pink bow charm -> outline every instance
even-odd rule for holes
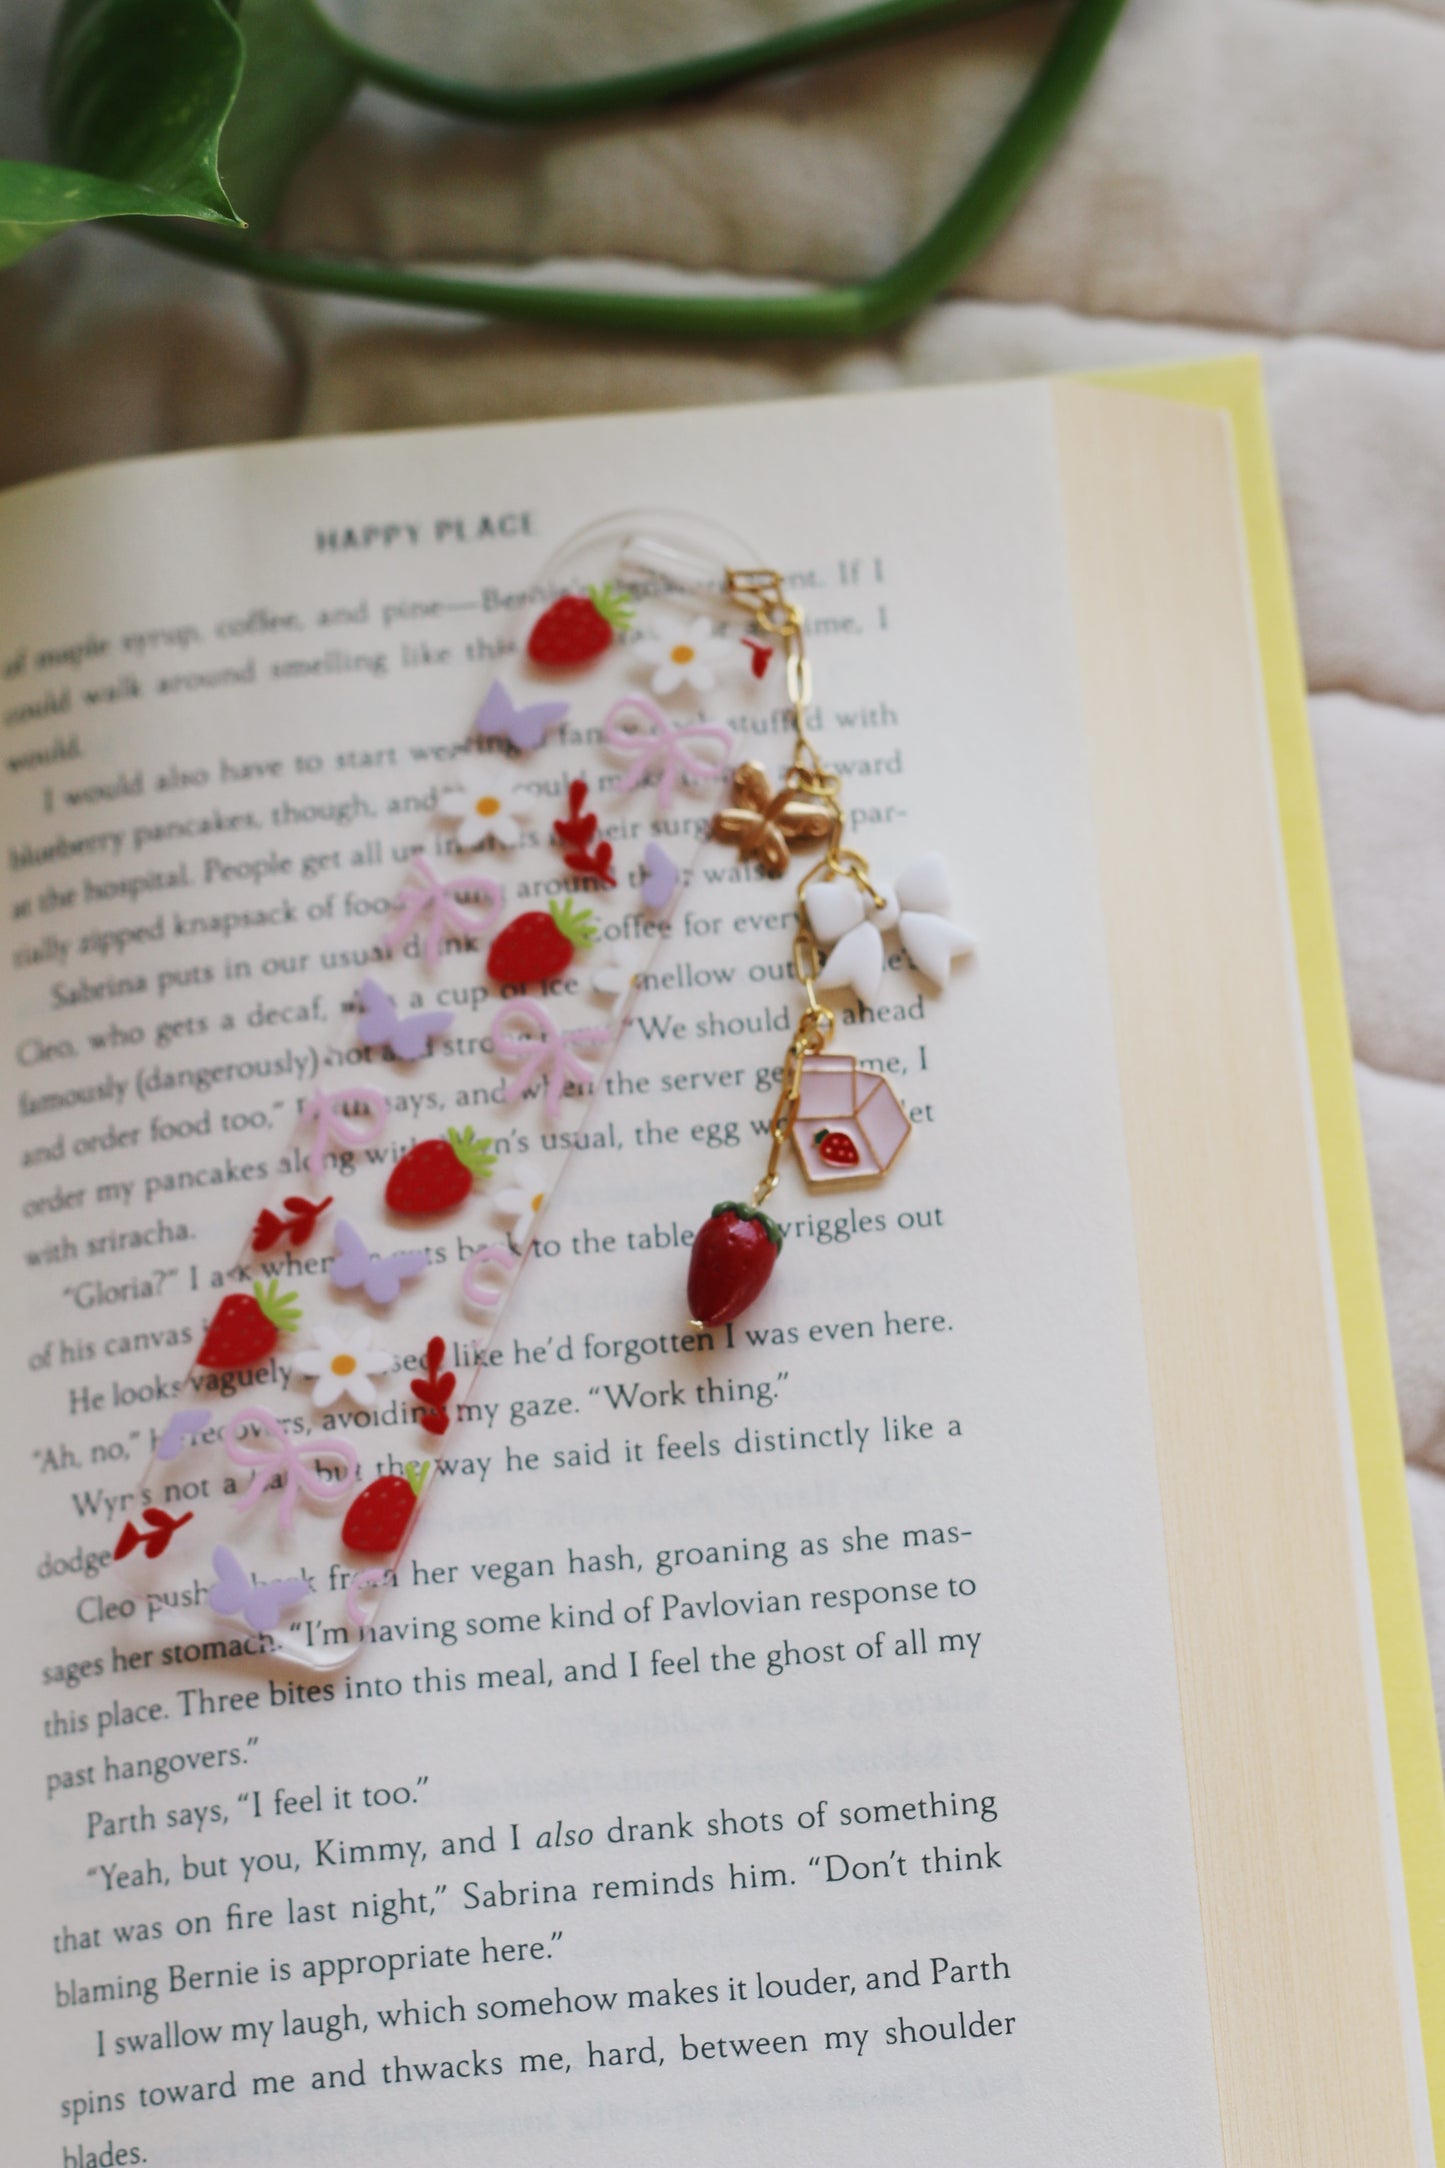
[[[412,856],[394,906],[398,915],[395,925],[381,937],[381,948],[390,953],[406,940],[421,921],[427,921],[423,955],[429,968],[435,969],[445,938],[450,934],[468,942],[479,939],[491,930],[502,908],[502,888],[482,874],[469,874],[444,882],[421,851]],[[484,914],[478,918],[461,909],[456,898],[480,901]]]
[[[227,1456],[235,1466],[252,1470],[250,1485],[235,1503],[238,1512],[249,1509],[275,1480],[280,1479],[283,1487],[277,1511],[277,1526],[286,1533],[292,1530],[297,1499],[301,1495],[324,1507],[336,1504],[354,1488],[359,1476],[357,1452],[345,1441],[316,1438],[299,1441],[292,1438],[269,1411],[256,1406],[240,1410],[227,1425],[222,1436]],[[341,1476],[323,1475],[319,1464],[329,1461],[342,1464]],[[263,1434],[252,1443],[243,1442],[240,1432],[248,1426]]]
[[[496,1307],[502,1299],[502,1291],[499,1287],[485,1283],[480,1276],[483,1271],[494,1268],[511,1271],[519,1260],[511,1249],[501,1245],[488,1245],[474,1252],[467,1260],[462,1277],[462,1293],[464,1301],[475,1308],[488,1309]]]
[[[390,1105],[384,1094],[371,1087],[350,1086],[335,1092],[315,1090],[301,1113],[301,1127],[314,1124],[315,1133],[306,1164],[313,1183],[321,1180],[327,1148],[350,1152],[376,1142],[384,1132]],[[340,1111],[347,1104],[364,1109],[365,1124],[351,1123]]]
[[[658,810],[669,812],[676,783],[699,785],[720,781],[729,769],[733,745],[732,733],[725,725],[673,720],[642,695],[626,695],[611,707],[602,724],[603,743],[614,758],[631,762],[618,782],[618,792],[625,795],[656,770]],[[711,746],[717,749],[716,759],[699,757],[693,746]]]
[[[384,1586],[390,1576],[390,1569],[383,1567],[372,1567],[361,1570],[354,1574],[347,1588],[345,1607],[348,1619],[360,1631],[370,1622],[371,1611],[362,1599],[366,1591]]]
[[[611,1027],[601,1026],[562,1031],[541,1004],[527,997],[507,1003],[494,1020],[492,1035],[494,1057],[500,1062],[520,1065],[504,1090],[504,1103],[514,1104],[541,1074],[547,1077],[545,1108],[547,1119],[555,1122],[566,1085],[571,1082],[590,1092],[596,1079],[576,1050],[583,1050],[593,1059],[612,1037]],[[531,1028],[515,1033],[517,1023]]]

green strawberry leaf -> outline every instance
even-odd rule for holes
[[[589,586],[587,594],[598,614],[616,630],[624,630],[630,628],[635,615],[635,605],[629,593],[608,582],[600,586]]]
[[[756,1221],[761,1224],[774,1249],[780,1251],[784,1241],[784,1232],[781,1225],[760,1209],[747,1202],[739,1201],[725,1201],[713,1207],[710,1217],[716,1218],[728,1213],[743,1221]]]
[[[493,1171],[497,1160],[491,1138],[476,1138],[469,1124],[464,1130],[448,1128],[447,1139],[458,1160],[478,1180],[485,1180]]]
[[[258,1280],[253,1283],[253,1295],[262,1314],[280,1333],[294,1333],[301,1321],[301,1298],[294,1292],[280,1293],[278,1280],[274,1278],[265,1284]]]
[[[549,912],[559,932],[578,949],[586,949],[594,945],[597,933],[596,921],[592,912],[572,898],[554,899],[549,905]]]

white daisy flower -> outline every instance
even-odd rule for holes
[[[438,819],[457,823],[455,840],[460,849],[473,850],[490,841],[501,849],[513,849],[521,841],[523,830],[534,826],[529,809],[519,802],[503,800],[485,780],[463,779],[443,794],[437,805]]]
[[[396,1356],[372,1345],[373,1329],[366,1325],[346,1333],[322,1326],[315,1329],[316,1346],[295,1356],[292,1365],[293,1377],[315,1380],[311,1388],[314,1407],[325,1410],[346,1397],[359,1407],[370,1408],[377,1403],[378,1391],[374,1380],[397,1368]]]
[[[707,617],[697,617],[685,632],[671,638],[649,637],[638,642],[633,651],[638,660],[652,668],[652,692],[664,697],[686,685],[699,692],[710,691],[715,685],[718,666],[733,655],[735,643],[717,635]]]
[[[512,1247],[520,1253],[525,1248],[534,1220],[545,1204],[547,1193],[545,1177],[529,1164],[524,1164],[508,1185],[494,1195],[492,1202],[495,1215],[508,1229]]]
[[[593,967],[590,978],[590,991],[599,1000],[613,1007],[628,994],[641,960],[640,951],[634,943],[617,941],[593,952]]]

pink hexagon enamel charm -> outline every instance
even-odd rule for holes
[[[815,1187],[879,1179],[889,1171],[913,1127],[884,1074],[862,1068],[852,1054],[807,1055],[802,1066],[802,1085],[791,1137],[805,1177]]]

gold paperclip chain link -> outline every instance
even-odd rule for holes
[[[806,652],[803,612],[785,593],[782,575],[773,569],[728,570],[727,587],[730,598],[751,615],[756,630],[782,648],[794,743],[783,787],[821,801],[831,813],[831,826],[822,858],[801,878],[796,891],[797,922],[792,951],[793,968],[804,994],[805,1006],[783,1060],[781,1087],[770,1125],[770,1149],[766,1170],[752,1197],[753,1206],[761,1207],[777,1184],[781,1158],[796,1123],[806,1057],[825,1049],[836,1025],[835,1013],[818,998],[815,983],[822,963],[806,910],[806,889],[815,878],[851,880],[875,907],[883,908],[885,900],[871,881],[869,862],[863,853],[843,845],[846,828],[841,777],[826,767],[807,730],[812,697],[811,666]]]

